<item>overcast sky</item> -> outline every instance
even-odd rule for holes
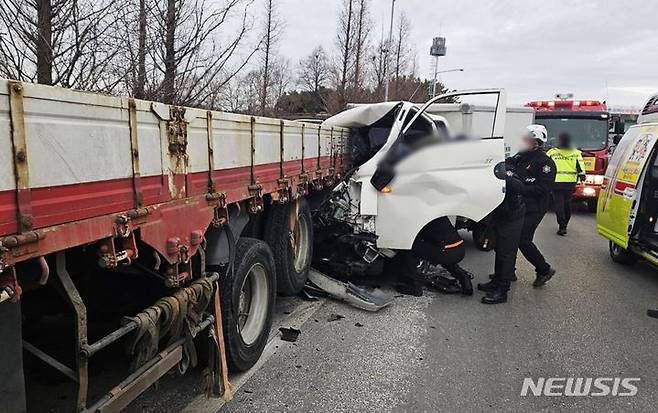
[[[658,92],[658,0],[555,0],[547,1],[507,0],[396,0],[396,13],[404,11],[412,22],[412,39],[417,50],[420,76],[431,77],[429,49],[433,37],[439,35],[447,37],[448,54],[440,60],[440,70],[464,67],[464,72],[442,74],[442,80],[451,88],[505,87],[512,103],[524,103],[532,99],[551,98],[558,92],[571,92],[581,99],[607,99],[611,105],[641,106],[650,93]],[[319,44],[333,53],[338,9],[342,0],[280,0],[280,14],[285,25],[280,51],[295,63]],[[383,23],[388,27],[391,0],[371,0],[375,25],[374,36],[379,40]]]

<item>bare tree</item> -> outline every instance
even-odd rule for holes
[[[166,10],[163,15],[164,19],[164,34],[163,38],[164,58],[164,76],[162,84],[163,94],[163,99],[165,103],[174,103],[175,99],[175,82],[177,69],[178,65],[176,61],[176,28],[179,22],[177,15],[180,10],[177,10],[177,0],[167,0],[167,5]],[[198,47],[194,44],[194,48]],[[190,39],[193,41],[196,39]]]
[[[354,89],[357,90],[362,88],[364,79],[363,73],[366,67],[364,63],[364,59],[369,41],[369,37],[372,27],[372,22],[370,18],[370,5],[369,0],[359,0],[358,8],[356,12],[356,34],[354,46],[353,45],[355,58],[354,62],[353,85]]]
[[[272,81],[273,72],[272,61],[277,58],[276,53],[276,47],[282,30],[282,26],[277,14],[277,4],[276,0],[265,0],[265,5],[264,28],[262,42],[262,74],[260,96],[260,114],[265,116],[268,106],[268,96]]]
[[[347,102],[348,96],[347,83],[354,64],[352,54],[354,43],[354,4],[356,0],[343,0],[343,6],[340,12],[339,17],[338,31],[336,41],[340,54],[338,58],[337,79],[337,95],[336,104],[340,107],[344,107]]]
[[[255,114],[259,113],[260,107],[260,95],[262,83],[262,69],[257,70],[253,70],[244,76],[242,92],[244,93],[243,100],[245,103],[245,112],[249,114]]]
[[[323,47],[321,46],[317,46],[310,55],[303,59],[299,63],[299,84],[306,90],[317,94],[329,78],[329,70],[328,59]]]
[[[245,76],[236,76],[226,83],[220,88],[212,88],[216,91],[212,97],[212,107],[222,110],[236,113],[247,112],[253,97],[250,96],[249,79]]]
[[[410,42],[411,28],[410,22],[406,14],[402,12],[399,17],[396,30],[396,35],[394,39],[393,50],[393,75],[395,87],[397,88],[401,76],[409,74],[409,70],[414,67],[415,56]]]
[[[53,53],[52,48],[52,6],[50,1],[39,0],[36,5],[37,9],[37,37],[35,38],[37,82],[50,85],[53,83],[52,76]]]
[[[102,89],[112,82],[107,69],[115,54],[115,44],[105,41],[114,22],[109,17],[115,4],[110,0],[3,0],[0,5],[0,75],[26,81],[34,81],[46,84],[59,84],[63,86],[95,90]]]
[[[137,63],[137,72],[135,85],[133,91],[135,98],[145,99],[146,75],[146,51],[147,29],[147,15],[146,0],[139,0],[138,21],[138,40]]]
[[[272,69],[270,78],[271,96],[271,106],[276,112],[276,104],[289,88],[292,82],[290,66],[290,61],[282,56],[278,56],[272,63]]]
[[[152,83],[158,77],[154,72],[154,66],[148,57],[148,51],[153,47],[152,28],[156,23],[153,12],[154,0],[123,0],[114,12],[115,25],[109,36],[109,41],[117,45],[117,52],[110,69],[112,74],[120,81],[114,90],[107,90],[107,92],[114,93],[128,94],[141,99],[157,99],[153,91],[160,86]]]
[[[154,94],[167,103],[182,104],[196,106],[209,106],[218,89],[225,85],[243,69],[256,52],[256,47],[249,46],[248,35],[252,27],[252,21],[248,12],[253,0],[167,0],[164,6],[158,1],[154,1],[154,33],[149,55],[160,83]],[[223,37],[224,41],[220,42],[218,33],[231,34]]]
[[[382,30],[381,37],[377,44],[375,51],[371,56],[371,72],[373,87],[373,94],[378,97],[378,100],[383,99],[387,70],[387,65],[390,58],[386,51],[388,46],[387,42],[384,38],[384,34]]]

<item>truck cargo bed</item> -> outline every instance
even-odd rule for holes
[[[190,228],[166,229],[160,237],[177,236],[201,225],[215,207],[206,201],[210,193],[215,203],[226,204],[288,191],[293,195],[302,186],[330,180],[342,169],[344,143],[348,130],[289,121],[171,106],[159,103],[76,91],[0,79],[0,242],[15,251],[4,256],[6,261],[16,261],[91,242],[112,234],[115,229],[113,219],[99,219],[132,210],[144,209],[141,215],[144,224],[155,219],[173,218],[172,211],[154,206],[164,204],[178,205],[179,213],[188,215],[196,202],[203,213]],[[35,242],[39,245],[18,251],[17,246]],[[152,245],[162,253],[164,246]]]

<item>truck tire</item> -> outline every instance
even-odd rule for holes
[[[276,267],[278,292],[283,295],[294,295],[299,293],[303,288],[308,277],[313,251],[314,234],[310,209],[306,200],[302,198],[298,201],[280,205],[273,205],[268,217],[265,230],[265,240],[272,250]]]
[[[597,212],[598,204],[598,199],[588,199],[586,202],[588,212],[595,213]]]
[[[259,240],[247,238],[241,238],[237,242],[233,277],[225,276],[220,278],[221,298],[223,324],[228,365],[231,371],[245,371],[252,367],[260,357],[267,342],[271,327],[276,295],[276,279],[274,261],[271,251],[267,244]]]
[[[636,263],[638,259],[637,255],[631,251],[625,249],[613,242],[609,240],[609,247],[610,255],[613,261],[620,264],[627,265],[632,265]]]
[[[472,229],[472,236],[474,244],[478,250],[485,251],[490,251],[494,249],[495,245],[495,237],[493,232],[490,228],[489,230],[487,225],[479,224],[475,224]]]

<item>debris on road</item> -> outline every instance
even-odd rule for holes
[[[346,283],[332,278],[312,268],[309,272],[309,281],[313,283],[316,287],[333,297],[363,310],[375,312],[393,303],[393,296],[377,289],[370,291],[350,283]]]
[[[319,298],[325,298],[330,296],[326,292],[312,284],[307,282],[304,287],[301,293],[301,297],[307,300],[311,301],[315,301]]]
[[[354,324],[356,328],[357,327],[364,327],[364,325],[358,322]]]
[[[281,333],[281,338],[283,341],[292,342],[296,342],[301,332],[301,330],[293,328],[285,328],[281,327],[283,328],[278,328]]]
[[[345,317],[339,314],[332,313],[328,318],[328,320],[326,321],[330,322],[337,321],[341,319],[344,319]]]

